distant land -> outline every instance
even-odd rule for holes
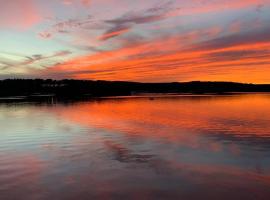
[[[22,97],[55,96],[58,98],[71,98],[94,97],[119,96],[125,96],[154,93],[167,94],[165,93],[184,94],[190,93],[195,94],[207,94],[211,93],[218,94],[223,94],[235,92],[270,92],[270,84],[249,84],[230,82],[199,82],[201,81],[185,82],[159,83],[145,83],[133,82],[111,81],[102,81],[80,80],[53,80],[49,79],[45,80],[41,79],[8,79],[4,80],[0,80],[0,98],[9,97]]]

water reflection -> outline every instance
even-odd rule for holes
[[[93,198],[108,199],[217,199],[270,199],[270,95],[253,94],[251,95],[216,96],[190,96],[159,98],[115,98],[68,104],[57,104],[49,105],[28,103],[18,104],[0,104],[0,124],[1,130],[0,137],[0,199],[89,199]]]

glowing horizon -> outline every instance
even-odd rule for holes
[[[202,81],[228,81],[250,83],[270,83],[270,0],[260,0],[163,0],[136,1],[128,0],[57,0],[53,1],[37,0],[14,0],[8,1],[0,0],[0,79],[11,78],[46,78],[61,79],[65,78],[103,80],[137,81],[144,82],[180,82],[197,80]]]

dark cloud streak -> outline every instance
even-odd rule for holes
[[[130,30],[136,25],[150,23],[160,21],[165,19],[168,17],[168,13],[172,10],[171,6],[173,5],[174,1],[167,1],[169,2],[159,4],[154,7],[148,9],[143,11],[135,12],[129,12],[125,14],[118,18],[113,19],[104,21],[105,23],[110,25],[111,27],[100,37],[102,41],[103,40],[112,39],[110,38],[116,37]]]

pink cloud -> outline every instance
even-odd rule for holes
[[[91,0],[81,0],[82,4],[85,5],[89,5],[91,2]]]
[[[71,5],[77,1],[75,0],[63,0],[63,2],[62,0],[63,4],[67,5]],[[91,2],[91,0],[80,0],[80,3],[85,6],[89,6]]]
[[[72,0],[63,0],[63,4],[67,5],[71,5],[72,4]]]
[[[188,16],[193,15],[207,14],[210,13],[224,12],[236,10],[242,10],[253,7],[255,8],[257,12],[260,12],[265,5],[269,5],[270,4],[269,0],[236,0],[232,1],[228,0],[213,0],[209,1],[201,0],[175,0],[173,5],[177,6],[177,9],[173,10],[169,11],[171,12],[166,13],[166,17]]]
[[[41,19],[41,17],[35,4],[33,0],[11,0],[13,1],[0,0],[0,27],[9,28],[21,29],[25,29],[30,27],[38,23]]]

